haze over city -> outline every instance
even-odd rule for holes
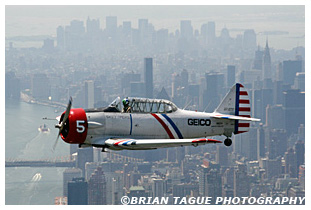
[[[92,19],[99,19],[101,28],[105,28],[105,16],[118,16],[118,25],[121,25],[122,21],[132,21],[132,27],[138,28],[138,18],[147,18],[154,26],[156,30],[164,28],[173,33],[178,29],[180,20],[187,19],[191,19],[194,29],[200,29],[201,25],[209,21],[217,21],[216,34],[220,34],[221,29],[226,26],[230,31],[230,35],[234,37],[247,29],[253,28],[259,36],[258,43],[264,45],[266,36],[273,40],[278,40],[277,44],[271,42],[271,47],[282,49],[290,49],[304,44],[304,23],[305,15],[303,6],[259,6],[209,6],[205,5],[201,6],[140,6],[58,6],[6,6],[6,37],[43,35],[56,36],[55,28],[60,25],[67,25],[72,19],[81,20],[86,20],[88,16]]]
[[[214,205],[217,198],[303,198],[305,194],[305,74],[306,70],[305,59],[305,5],[275,6],[207,6],[5,6],[5,112],[6,204],[122,204],[122,196],[135,197],[211,197]],[[72,98],[73,107],[99,111],[106,107],[117,97],[159,98],[171,101],[182,109],[212,113],[235,83],[241,83],[249,95],[248,108],[250,116],[262,120],[248,124],[249,131],[232,137],[232,145],[214,144],[196,147],[190,146],[141,151],[113,151],[106,153],[97,148],[80,148],[76,145],[69,145],[60,139],[54,154],[51,149],[58,134],[54,121],[43,121],[42,117],[55,118],[65,111],[69,98]],[[224,141],[225,135],[211,137],[219,141]]]

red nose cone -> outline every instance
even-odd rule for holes
[[[71,109],[70,112],[68,119],[63,130],[61,134],[61,137],[65,142],[73,144],[77,144],[84,143],[85,139],[86,139],[88,126],[87,119],[85,111],[81,108],[76,108],[78,109]]]

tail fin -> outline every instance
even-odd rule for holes
[[[248,121],[257,121],[258,119],[251,120],[254,118],[250,118],[251,109],[250,106],[250,102],[248,94],[246,90],[242,84],[238,83],[236,83],[230,90],[224,98],[220,104],[215,110],[214,113],[217,113],[225,115],[231,115],[243,117],[248,118],[247,121],[243,120],[235,120],[235,123],[234,134],[237,134],[246,132],[249,130],[250,122]]]

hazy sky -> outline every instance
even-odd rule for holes
[[[185,19],[192,20],[192,24],[194,28],[200,30],[201,25],[210,21],[216,21],[216,35],[218,36],[222,28],[226,27],[230,30],[230,34],[233,38],[237,34],[241,34],[244,29],[254,28],[256,33],[267,31],[284,31],[289,32],[283,44],[274,43],[273,45],[278,48],[291,48],[300,45],[304,45],[305,21],[305,17],[304,6],[240,6],[236,5],[232,6],[173,6],[5,6],[6,37],[16,36],[47,35],[56,36],[56,28],[60,25],[69,25],[71,20],[76,19],[85,21],[88,16],[92,19],[100,19],[101,28],[105,28],[105,17],[110,15],[118,17],[118,25],[122,25],[122,21],[128,20],[132,21],[132,27],[137,28],[137,23],[139,18],[146,18],[154,25],[156,30],[163,28],[168,28],[171,33],[180,28],[180,21]],[[258,41],[264,43],[264,37],[258,37]],[[274,37],[278,39],[281,37]]]

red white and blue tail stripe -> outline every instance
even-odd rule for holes
[[[231,89],[220,104],[213,113],[211,117],[223,119],[228,119],[235,120],[235,124],[233,132],[234,134],[238,134],[243,133],[248,131],[250,126],[250,122],[248,121],[260,121],[260,119],[252,118],[250,112],[251,114],[250,102],[248,94],[246,90],[242,84],[238,83],[236,83]]]
[[[237,83],[236,86],[236,100],[235,115],[238,116],[250,118],[251,117],[250,114],[251,109],[250,108],[250,104],[249,97],[247,92],[242,84]],[[243,133],[248,131],[250,126],[250,122],[248,121],[240,120],[236,120],[234,134],[238,134]]]

